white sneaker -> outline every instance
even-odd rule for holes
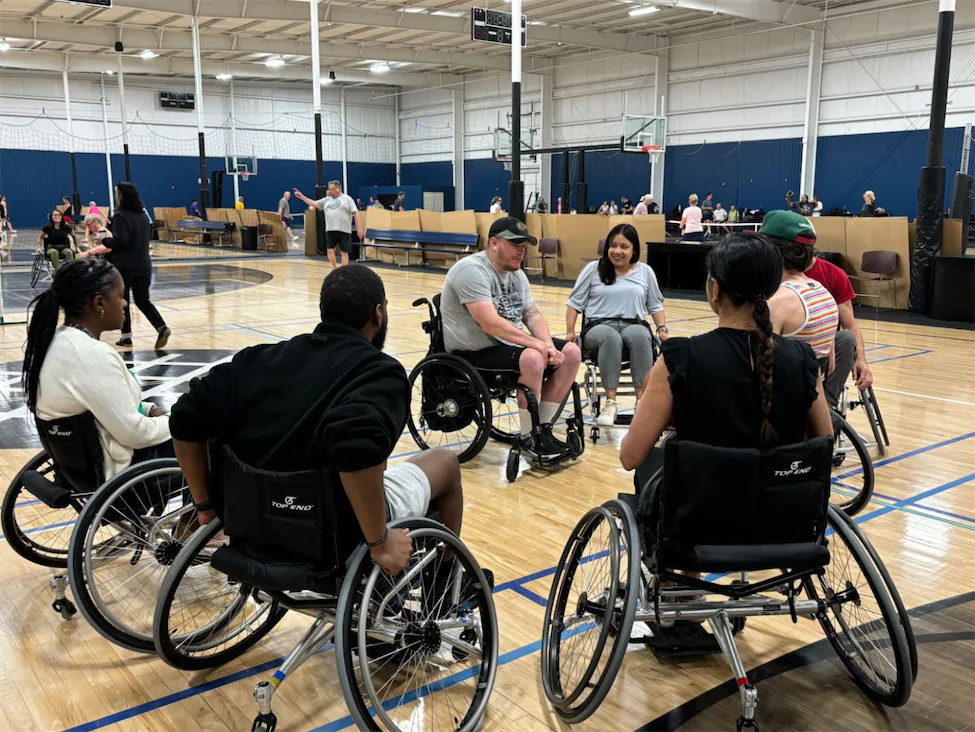
[[[600,426],[614,426],[617,415],[618,409],[616,401],[607,399],[604,403],[604,405],[597,418],[596,423]]]

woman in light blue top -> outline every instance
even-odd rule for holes
[[[601,258],[588,264],[579,275],[569,299],[566,315],[567,342],[576,342],[575,328],[578,312],[585,315],[584,329],[580,336],[584,353],[596,351],[602,384],[606,395],[605,405],[597,418],[597,425],[612,425],[616,418],[617,407],[616,400],[620,377],[624,343],[629,353],[631,372],[638,399],[643,393],[645,379],[653,364],[652,336],[647,316],[651,316],[661,340],[666,340],[668,334],[662,296],[654,272],[647,264],[641,263],[639,235],[633,225],[621,224],[609,231]]]

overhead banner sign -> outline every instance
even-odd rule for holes
[[[92,7],[107,8],[112,8],[112,0],[49,0],[49,2],[58,2]]]

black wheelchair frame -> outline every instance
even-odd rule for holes
[[[736,728],[756,728],[757,689],[751,684],[733,639],[744,628],[747,616],[789,615],[794,623],[802,616],[817,620],[858,686],[873,700],[892,707],[907,703],[917,671],[917,653],[909,616],[879,555],[850,517],[829,503],[830,438],[750,454],[743,464],[743,451],[723,450],[666,439],[664,444],[666,464],[638,497],[628,494],[589,511],[574,529],[560,559],[546,607],[542,644],[542,678],[546,696],[561,718],[570,723],[582,722],[594,713],[611,688],[629,642],[642,642],[664,657],[721,651],[731,667],[739,687],[741,712]],[[713,635],[693,638],[669,630],[676,622],[687,628],[707,620]],[[689,571],[739,576],[728,585],[688,575]],[[740,489],[754,476],[779,476],[749,491]],[[646,623],[653,635],[631,639],[633,622]],[[738,490],[723,496],[717,478],[726,474]],[[807,464],[812,467],[808,479],[796,470]],[[686,480],[694,480],[695,492],[682,489]],[[748,575],[754,571],[772,574],[755,580]],[[892,653],[877,664],[874,654]],[[707,595],[721,595],[722,601],[707,601]],[[744,467],[740,473],[729,472],[729,466]],[[580,659],[568,654],[581,647]],[[789,500],[784,499],[781,489],[788,488]]]
[[[399,730],[392,717],[404,713],[411,703],[425,705],[426,724],[446,716],[460,732],[472,732],[482,721],[494,683],[498,662],[498,627],[490,582],[464,543],[438,521],[420,517],[392,523],[389,527],[409,529],[415,551],[404,572],[391,577],[374,564],[364,543],[350,541],[352,530],[336,511],[338,478],[327,471],[273,472],[246,466],[224,447],[220,485],[233,486],[234,503],[222,499],[227,493],[214,484],[211,496],[219,517],[199,529],[176,557],[160,589],[152,628],[156,651],[170,666],[193,671],[214,668],[238,657],[267,635],[289,610],[314,617],[314,621],[270,681],[260,681],[253,690],[258,709],[252,730],[273,732],[278,720],[272,709],[272,696],[286,678],[333,639],[343,696],[357,726],[362,730]],[[451,701],[439,706],[432,694],[440,689],[440,680],[420,682],[418,668],[432,662],[439,668],[469,663],[474,684],[466,715],[456,715]],[[382,687],[372,676],[389,672],[388,663],[398,663],[392,678],[403,672],[407,687],[416,679],[415,700],[401,698],[384,675]],[[442,569],[450,573],[450,582],[442,587],[434,579]],[[461,596],[464,576],[471,578],[472,594]],[[222,531],[231,539],[228,545],[217,540]],[[448,549],[456,560],[443,560]]]
[[[461,357],[445,352],[439,294],[432,299],[420,298],[413,302],[414,307],[427,306],[429,319],[423,323],[423,329],[430,337],[430,346],[425,357],[411,370],[410,377],[411,393],[422,375],[419,415],[411,411],[407,426],[419,448],[446,447],[456,453],[461,463],[473,459],[483,448],[489,437],[511,446],[506,463],[506,475],[509,483],[517,479],[522,455],[540,468],[552,468],[582,455],[584,450],[582,401],[578,384],[574,382],[557,414],[562,413],[571,394],[573,401],[573,413],[566,421],[567,437],[565,450],[558,456],[539,455],[527,446],[517,430],[507,431],[501,428],[499,416],[509,416],[517,411],[517,406],[511,407],[512,396],[519,392],[524,395],[532,420],[533,434],[538,435],[540,426],[537,397],[531,389],[518,382],[518,372],[476,369]],[[456,444],[451,443],[449,435],[457,433],[474,424],[477,430],[473,437],[460,436]],[[426,432],[440,432],[441,440],[437,444],[427,437]],[[502,410],[499,415],[491,404],[498,403]]]

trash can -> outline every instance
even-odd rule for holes
[[[256,251],[258,247],[258,227],[252,226],[241,226],[241,234],[242,250]]]

